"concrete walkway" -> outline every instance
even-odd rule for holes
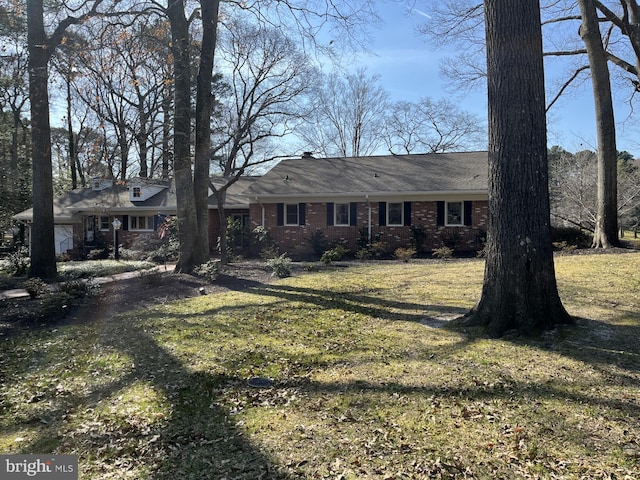
[[[98,277],[80,280],[88,282],[91,285],[98,285],[137,277],[143,274],[154,272],[172,272],[176,266],[172,264],[167,264],[143,270],[130,271],[103,277]],[[26,298],[30,296],[25,289],[13,289],[11,290],[0,291],[0,301],[10,299]],[[55,291],[58,284],[54,283],[49,285],[50,290]]]

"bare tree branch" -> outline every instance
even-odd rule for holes
[[[577,69],[574,73],[563,85],[560,89],[546,108],[547,113],[552,106],[556,103],[564,92],[570,85],[578,76],[582,72],[590,68],[587,64]]]

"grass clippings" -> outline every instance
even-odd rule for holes
[[[454,331],[441,327],[473,306],[480,294],[483,266],[481,260],[368,263],[322,268],[315,272],[172,302],[156,303],[103,319],[97,314],[80,323],[25,332],[1,340],[0,452],[9,453],[54,453],[79,454],[81,479],[246,479],[601,478],[636,479],[640,472],[640,347],[637,340],[640,323],[640,254],[559,256],[556,265],[559,287],[566,307],[578,322],[529,340],[516,336],[493,340],[473,331]],[[255,376],[269,379],[273,384],[256,389],[246,382]],[[135,281],[128,290],[132,303],[136,300]]]

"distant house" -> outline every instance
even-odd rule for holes
[[[293,254],[310,249],[309,237],[319,229],[331,244],[341,244],[354,252],[366,243],[384,242],[390,252],[399,247],[408,247],[416,236],[420,236],[425,252],[446,245],[459,250],[479,250],[485,234],[488,208],[488,169],[486,152],[394,155],[351,158],[342,157],[317,159],[307,155],[302,158],[282,161],[245,191],[250,200],[250,215],[252,226],[263,226],[283,251]]]
[[[68,252],[81,256],[93,249],[113,244],[114,236],[114,220],[119,220],[118,243],[127,248],[144,250],[160,241],[157,232],[159,225],[167,215],[176,215],[176,204],[175,187],[172,181],[139,178],[131,180],[127,185],[118,184],[108,179],[93,179],[90,188],[76,189],[54,199],[55,250],[57,255]],[[228,216],[238,217],[241,221],[248,222],[249,203],[239,194],[257,177],[244,177],[230,188],[225,199],[225,210]],[[212,250],[216,248],[219,231],[219,223],[217,211],[217,203],[214,197],[209,197],[209,224],[210,246]],[[12,217],[27,224],[27,244],[29,239],[33,218],[33,209],[28,209]],[[212,179],[217,183],[222,179]]]
[[[480,249],[486,228],[488,203],[487,182],[487,152],[464,153],[394,155],[363,157],[314,158],[309,154],[297,159],[283,160],[262,177],[241,177],[228,191],[225,197],[225,214],[247,228],[264,227],[283,253],[304,256],[312,252],[310,238],[319,231],[331,245],[340,244],[355,252],[364,245],[379,242],[391,252],[398,247],[408,247],[419,236],[424,251],[446,245],[459,251]],[[175,187],[171,181],[135,179],[124,185],[115,184],[111,180],[95,179],[90,188],[76,189],[54,200],[54,211],[56,254],[72,251],[81,254],[95,248],[113,243],[115,218],[122,224],[117,239],[125,248],[146,249],[158,241],[157,229],[165,216],[176,214]],[[209,199],[209,235],[211,252],[215,251],[220,230],[217,203],[212,194]],[[33,216],[31,208],[13,217],[31,226]],[[225,179],[212,179],[216,183]]]

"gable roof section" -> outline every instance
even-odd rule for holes
[[[372,195],[462,193],[486,194],[488,189],[488,152],[465,152],[463,153],[448,153],[376,156],[368,157],[339,157],[322,159],[308,158],[283,160],[247,190],[245,194],[260,198],[291,196]]]
[[[90,213],[95,212],[108,211],[111,213],[117,213],[132,210],[145,210],[149,209],[163,211],[161,212],[175,210],[175,196],[174,189],[167,181],[158,193],[143,201],[136,201],[132,203],[128,186],[118,185],[112,185],[111,187],[97,191],[90,189],[76,189],[54,200],[54,204],[66,196],[71,194],[76,200],[65,208],[73,212],[85,212]]]
[[[90,210],[99,211],[103,208],[111,208],[112,205],[118,205],[124,198],[128,203],[128,194],[125,186],[113,186],[100,190],[94,190],[90,188],[80,188],[67,192],[60,196],[54,198],[53,203],[53,208],[54,216],[58,222],[66,222],[73,223],[80,220],[73,214],[83,210]],[[31,221],[33,217],[33,207],[13,216],[14,219],[24,221]]]
[[[95,190],[91,188],[81,188],[70,191],[54,199],[54,217],[57,223],[76,223],[80,221],[79,213],[92,214],[126,214],[134,212],[140,212],[147,215],[159,213],[167,214],[176,213],[176,204],[175,185],[173,181],[161,182],[156,180],[154,185],[163,187],[159,192],[143,201],[132,201],[127,186],[115,185],[99,190]],[[259,177],[241,177],[236,183],[229,188],[225,201],[225,208],[249,208],[248,197],[243,195],[244,190]],[[14,219],[22,221],[32,221],[34,209],[30,208],[13,216]],[[217,203],[214,197],[210,196],[208,202],[210,208],[217,208]],[[212,181],[216,181],[215,177]]]

